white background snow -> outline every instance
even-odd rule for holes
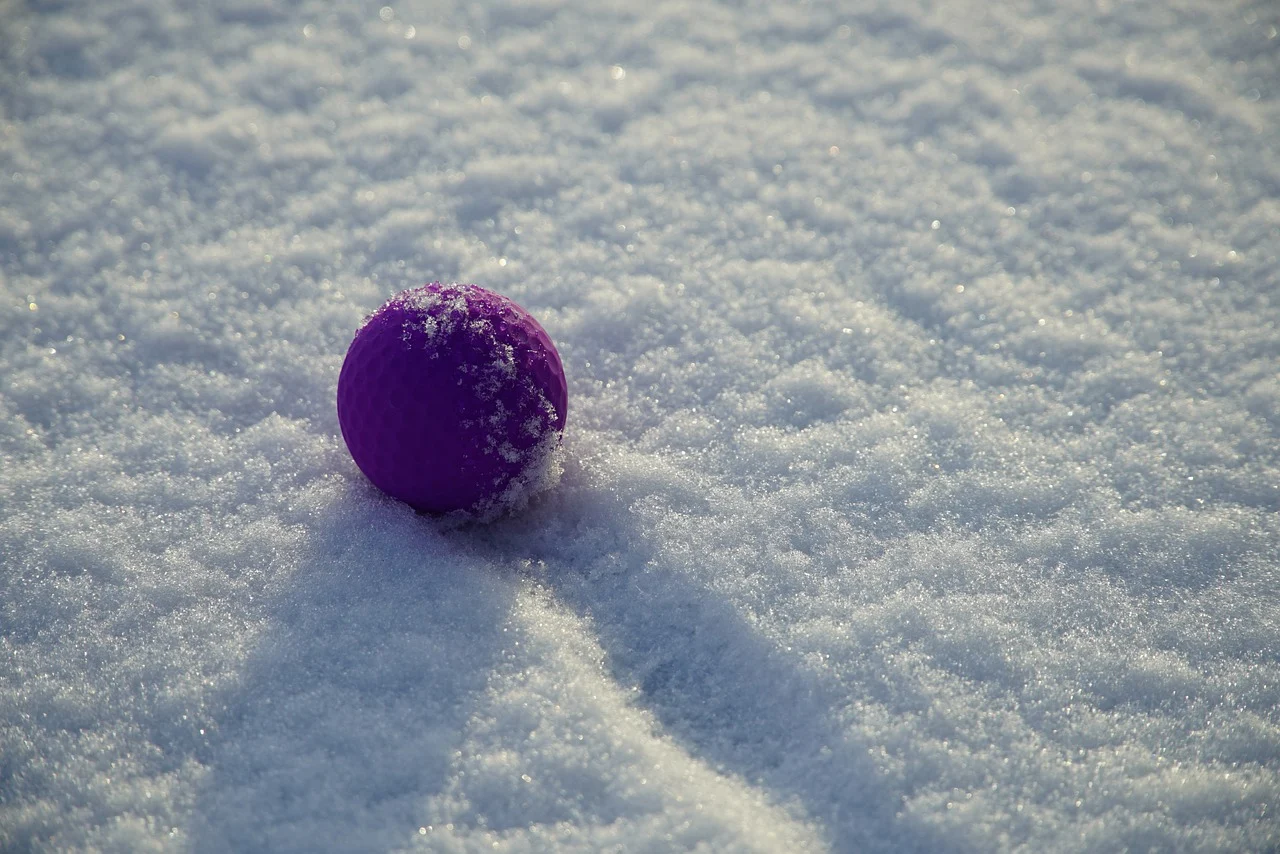
[[[0,29],[0,851],[671,851],[1264,851],[1280,843],[1280,8],[1266,0],[953,0],[397,3],[2,0]],[[343,353],[359,320],[395,291],[433,279],[475,281],[532,309],[560,345],[571,389],[564,478],[527,512],[486,527],[447,530],[380,496],[357,472],[340,439],[332,400]]]

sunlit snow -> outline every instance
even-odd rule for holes
[[[1266,851],[1280,846],[1280,9],[1266,0],[1160,2],[931,0],[407,3],[167,0],[0,3],[0,852],[35,852],[924,851]],[[361,319],[397,291],[431,280],[478,282],[528,307],[557,342],[571,384],[562,478],[523,512],[486,526],[445,526],[384,498],[360,476],[340,438],[333,399],[343,355]]]

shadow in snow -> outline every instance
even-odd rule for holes
[[[195,852],[292,851],[384,852],[407,843],[424,820],[426,802],[448,779],[452,754],[501,651],[515,585],[468,558],[466,543],[446,539],[431,525],[407,512],[388,513],[386,503],[363,496],[329,509],[327,518],[307,521],[314,532],[299,566],[265,609],[267,623],[245,665],[237,689],[221,698],[210,743],[199,759],[211,768],[194,805],[189,847]]]
[[[973,849],[963,839],[949,838],[900,811],[904,793],[891,789],[868,755],[869,746],[849,733],[832,713],[848,690],[826,684],[821,674],[762,635],[707,577],[658,552],[630,512],[590,489],[566,491],[526,514],[470,535],[497,560],[519,563],[528,560],[546,562],[543,582],[565,604],[591,619],[617,682],[640,687],[640,700],[687,753],[721,771],[746,779],[781,804],[800,802],[809,818],[825,829],[836,852],[961,852]],[[687,543],[694,554],[700,544]]]

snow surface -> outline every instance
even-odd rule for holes
[[[0,851],[729,851],[1275,851],[1280,838],[1280,7],[1266,0],[770,2],[538,0],[380,4],[273,0],[0,2]],[[360,319],[394,292],[433,279],[481,282],[529,307],[558,342],[571,382],[565,473],[559,486],[524,513],[489,526],[447,530],[379,496],[360,476],[340,441],[333,400],[340,360]]]

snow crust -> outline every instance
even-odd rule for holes
[[[1280,846],[1280,183],[1277,8],[1267,2],[657,2],[506,0],[494,3],[136,2],[0,3],[0,851],[980,851],[1269,850]],[[560,482],[520,514],[485,526],[442,527],[377,494],[343,450],[332,399],[342,356],[359,319],[397,290],[430,280],[479,282],[529,307],[556,340],[570,379],[571,411]]]

